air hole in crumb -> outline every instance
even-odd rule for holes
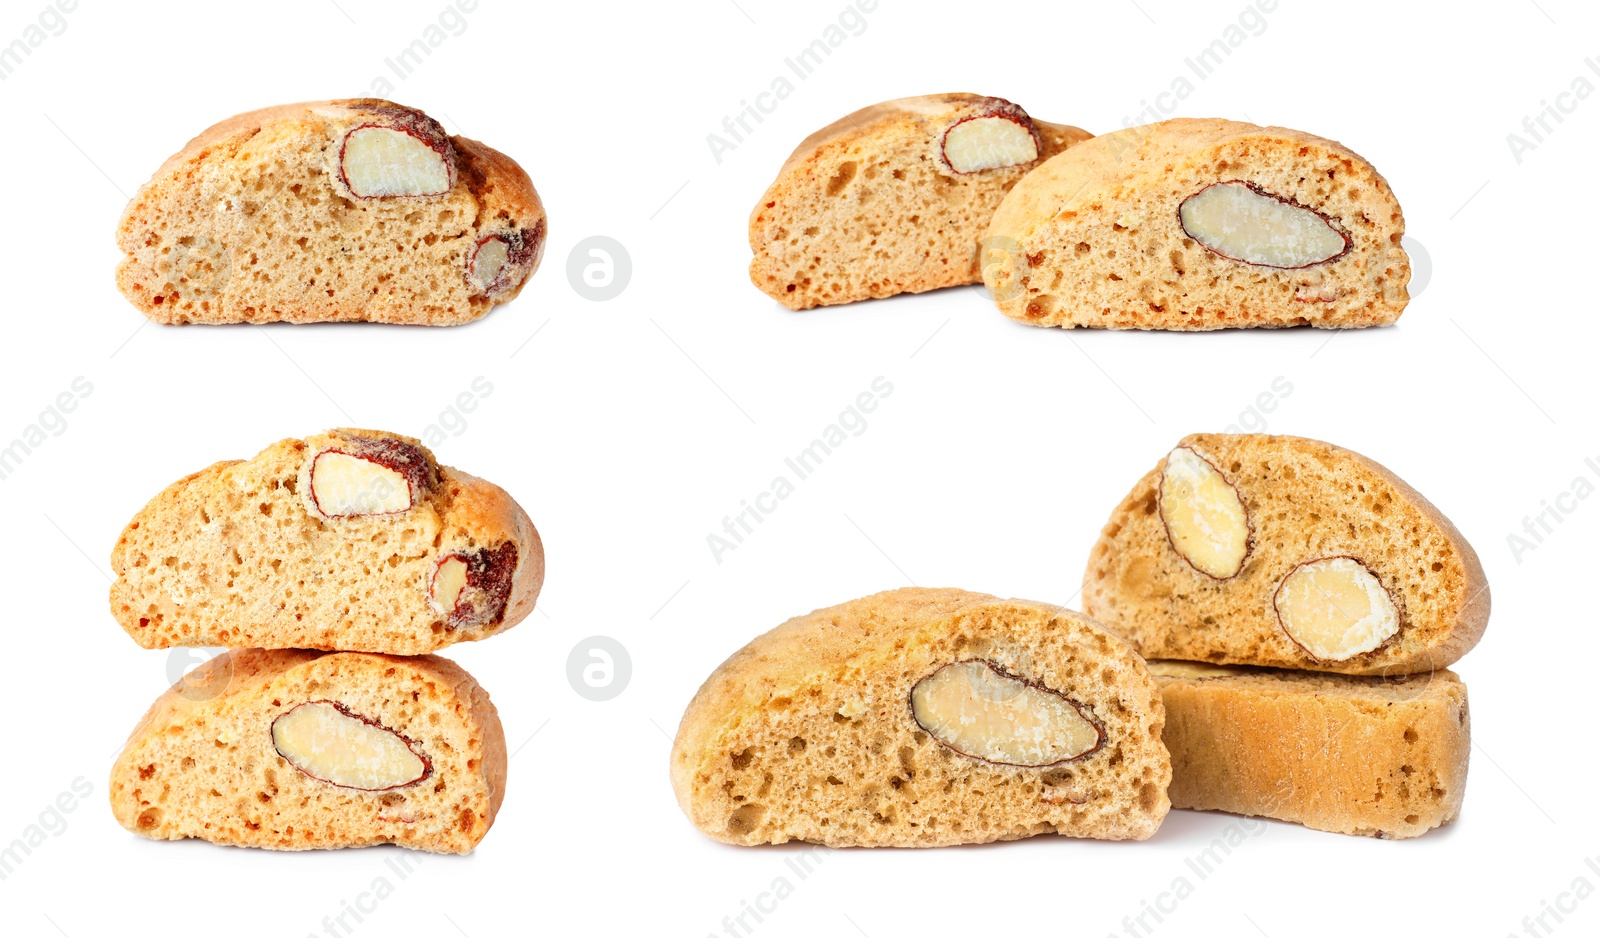
[[[760,822],[765,810],[764,806],[757,804],[751,803],[742,805],[730,815],[727,824],[727,831],[731,834],[740,835],[752,832]]]
[[[838,170],[828,183],[826,191],[829,196],[837,196],[843,189],[855,176],[857,169],[857,164],[853,161],[847,161],[839,165]]]

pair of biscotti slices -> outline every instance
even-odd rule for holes
[[[1118,506],[1096,546],[1085,576],[1084,615],[1053,606],[952,590],[903,589],[794,618],[735,653],[705,682],[684,715],[672,754],[672,779],[680,804],[695,826],[718,840],[744,845],[805,840],[835,846],[930,846],[1015,839],[1046,832],[1107,839],[1145,839],[1173,806],[1273,817],[1337,832],[1412,837],[1454,818],[1463,798],[1469,741],[1465,686],[1445,668],[1474,645],[1487,623],[1488,593],[1476,556],[1454,527],[1417,493],[1377,464],[1336,446],[1290,437],[1201,435],[1188,438]]]
[[[440,124],[421,111],[378,99],[346,99],[276,106],[233,116],[202,132],[163,164],[130,201],[118,226],[117,243],[125,255],[116,272],[119,289],[149,319],[161,323],[309,322],[343,320],[439,325],[466,323],[516,296],[541,261],[547,232],[543,206],[527,174],[509,157],[469,138],[447,135]]]
[[[438,462],[417,440],[372,430],[338,430],[272,445],[250,460],[219,463],[177,481],[149,502],[126,527],[113,551],[112,613],[141,647],[226,646],[234,650],[208,661],[162,695],[136,727],[113,768],[109,789],[114,815],[128,829],[154,839],[200,838],[223,844],[300,849],[391,843],[438,852],[468,853],[491,827],[504,795],[507,757],[500,719],[486,692],[457,664],[428,653],[457,642],[482,640],[512,627],[531,612],[544,578],[544,557],[538,533],[522,508],[503,489]]]
[[[1082,130],[1034,120],[1020,107],[1002,98],[948,94],[893,100],[858,111],[808,137],[791,155],[750,216],[751,278],[757,287],[793,310],[983,281],[1003,314],[1024,323],[1045,326],[1197,330],[1250,326],[1356,327],[1394,323],[1408,302],[1409,267],[1401,208],[1387,182],[1365,159],[1336,142],[1295,130],[1215,119],[1175,119],[1095,137]]]

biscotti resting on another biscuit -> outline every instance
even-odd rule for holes
[[[1332,444],[1297,437],[1248,434],[1197,434],[1187,437],[1138,483],[1112,514],[1093,549],[1083,583],[1084,611],[1127,640],[1146,657],[1395,676],[1445,668],[1477,644],[1488,621],[1491,599],[1478,556],[1453,524],[1418,492],[1374,461]]]
[[[1106,839],[1145,839],[1155,832],[1167,812],[1168,757],[1160,742],[1163,720],[1159,694],[1140,657],[1088,619],[1057,607],[960,591],[912,588],[883,593],[798,617],[759,637],[726,661],[703,685],[684,714],[672,751],[671,776],[680,805],[693,823],[714,840],[743,845],[804,841],[832,846],[933,846],[1010,840],[1046,833]]]
[[[139,644],[150,649],[177,645],[320,649],[419,655],[457,642],[481,640],[511,627],[530,614],[544,577],[544,556],[538,533],[521,507],[500,487],[436,462],[431,452],[414,439],[376,431],[341,429],[307,438],[280,440],[248,461],[222,462],[177,481],[150,502],[126,527],[112,554],[111,606],[114,617]]]
[[[351,99],[283,105],[236,115],[206,130],[166,161],[130,201],[118,227],[118,245],[126,255],[116,272],[120,291],[148,317],[159,323],[307,322],[341,320],[437,325],[467,323],[515,296],[540,262],[546,237],[545,210],[526,173],[510,158],[474,140],[450,136],[423,112],[379,99]]]
[[[1019,106],[1000,98],[954,93],[898,99],[864,108],[812,134],[793,152],[752,213],[749,228],[752,283],[792,310],[978,282],[977,240],[1006,191],[1042,160],[1092,135],[1077,128],[1034,121]]]
[[[1402,211],[1386,180],[1365,160],[1339,143],[1294,130],[1214,119],[1177,119],[1100,136],[1052,158],[1018,183],[997,209],[984,236],[984,280],[1003,313],[1021,322],[1043,326],[1197,330],[1253,326],[1359,327],[1394,323],[1407,304],[1410,264],[1402,245]]]
[[[198,838],[221,844],[295,850],[389,843],[441,853],[470,853],[492,825],[504,794],[507,758],[502,726],[487,693],[459,666],[443,658],[254,649],[231,652],[210,660],[160,697],[135,729],[112,769],[109,790],[114,815],[127,830],[158,840]]]
[[[1162,690],[1167,717],[1163,738],[1171,755],[1173,776],[1169,792],[1174,807],[1221,811],[1293,821],[1318,830],[1391,838],[1412,838],[1456,819],[1464,797],[1470,749],[1470,726],[1465,685],[1449,670],[1389,679],[1252,668],[1228,668],[1185,662],[1153,661],[1148,664]]]

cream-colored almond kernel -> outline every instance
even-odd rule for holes
[[[944,156],[951,169],[963,174],[1030,163],[1038,157],[1037,143],[1030,128],[1012,119],[1001,117],[979,117],[961,121],[946,131],[943,143]]]
[[[1358,561],[1348,557],[1335,557],[1300,564],[1283,580],[1273,599],[1279,621],[1289,637],[1313,656],[1330,661],[1342,661],[1378,648],[1400,630],[1399,614],[1394,601],[1377,577]]]
[[[971,660],[948,664],[919,681],[912,690],[911,703],[913,720],[942,744],[962,754],[993,763],[1022,766],[1046,766],[1083,756],[1101,747],[1102,731],[1063,695],[1006,674],[985,661]]]
[[[336,517],[404,512],[412,506],[412,497],[409,482],[402,473],[368,459],[346,453],[331,450],[317,454],[310,471],[311,490],[317,509],[327,516]]]
[[[455,610],[460,597],[467,584],[468,565],[459,555],[451,554],[441,559],[436,565],[430,584],[430,601],[435,612],[447,616]]]
[[[363,198],[440,195],[451,190],[450,170],[442,154],[420,138],[402,130],[364,125],[346,135],[341,156],[341,169],[346,183],[353,194]]]
[[[470,278],[473,285],[480,292],[485,291],[498,280],[510,256],[509,244],[501,237],[489,237],[480,242],[473,253],[470,270]]]
[[[1178,447],[1167,455],[1160,482],[1160,514],[1174,549],[1194,568],[1213,578],[1226,579],[1236,575],[1242,568],[1249,549],[1250,528],[1246,509],[1236,490],[1210,462],[1188,447]]]
[[[1182,228],[1192,238],[1214,252],[1228,258],[1255,265],[1279,268],[1298,268],[1328,261],[1346,252],[1348,241],[1320,214],[1241,182],[1214,183],[1184,200],[1179,211]]]
[[[314,779],[341,787],[373,791],[390,789],[413,783],[428,775],[429,765],[396,733],[368,720],[360,718],[326,700],[302,703],[273,720],[271,731],[274,748],[299,771]]]

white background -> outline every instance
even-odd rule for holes
[[[93,789],[0,884],[6,935],[205,934],[304,936],[386,876],[396,888],[353,934],[712,934],[783,875],[794,888],[754,934],[899,936],[936,930],[1105,936],[1184,875],[1195,888],[1153,933],[1296,936],[1402,931],[1504,936],[1584,878],[1600,888],[1592,697],[1599,498],[1562,500],[1574,509],[1537,549],[1514,556],[1506,538],[1581,478],[1600,485],[1595,395],[1598,95],[1582,101],[1518,162],[1505,138],[1589,70],[1600,14],[1579,0],[1461,4],[1284,1],[1203,81],[1183,63],[1236,23],[1245,2],[939,3],[886,0],[719,165],[705,140],[840,16],[845,0],[530,4],[483,0],[407,79],[395,80],[384,62],[436,24],[445,2],[83,3],[0,84],[6,177],[0,444],[21,433],[79,375],[94,389],[1,485],[9,688],[0,789],[0,845],[22,836],[73,782]],[[1269,823],[1202,881],[1184,863],[1240,819],[1175,810],[1148,843],[1111,844],[1056,838],[936,851],[835,851],[803,882],[785,864],[799,849],[738,849],[707,841],[680,816],[667,778],[668,739],[697,684],[743,642],[794,614],[911,582],[1073,604],[1088,549],[1114,503],[1182,434],[1240,423],[1342,443],[1384,463],[1426,493],[1475,542],[1493,585],[1494,617],[1483,643],[1456,668],[1470,686],[1474,739],[1470,785],[1460,821],[1413,842],[1379,842]],[[542,530],[550,571],[536,614],[494,642],[449,649],[494,695],[514,755],[502,815],[473,856],[423,858],[404,882],[387,865],[397,848],[291,854],[143,840],[118,827],[106,806],[106,773],[126,733],[168,682],[169,654],[136,648],[107,613],[108,555],[122,525],[164,485],[197,468],[335,425],[422,434],[478,375],[494,388],[436,454],[513,492]],[[1183,74],[1195,88],[1171,113],[1284,124],[1341,140],[1377,164],[1403,202],[1422,284],[1397,327],[1349,333],[1115,334],[1033,330],[1004,319],[974,287],[794,315],[747,283],[746,217],[786,154],[808,132],[864,104],[908,94],[963,90],[1011,97],[1038,117],[1102,132],[1119,127]],[[396,98],[516,157],[533,177],[552,219],[546,262],[517,301],[473,325],[446,330],[358,325],[191,328],[148,326],[114,289],[114,226],[128,196],[193,133],[232,112],[280,102],[364,94],[386,73]],[[715,561],[706,541],[879,375],[894,392],[738,549]],[[589,635],[613,636],[632,653],[632,683],[609,702],[583,700],[566,681],[567,653]],[[632,254],[632,283],[609,303],[582,299],[566,278],[567,254],[588,235],[615,237]],[[44,0],[24,0],[0,11],[0,45],[23,36]],[[1584,898],[1553,934],[1600,931],[1600,899]],[[1293,387],[1270,414],[1248,410],[1278,377]]]

